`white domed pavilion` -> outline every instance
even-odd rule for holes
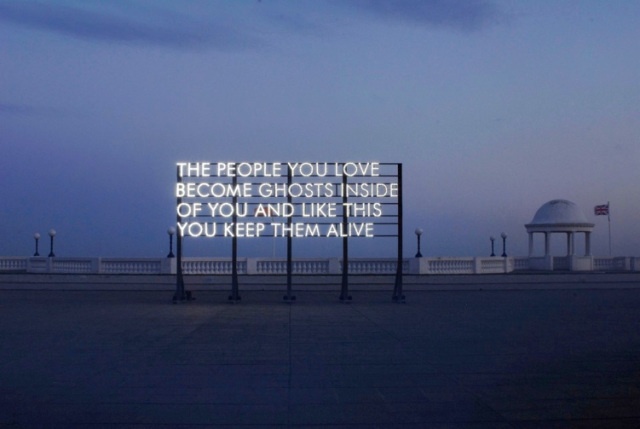
[[[551,259],[550,254],[550,235],[556,233],[566,234],[567,238],[567,257],[571,257],[575,260],[575,234],[580,233],[585,234],[585,246],[584,257],[591,260],[591,234],[595,225],[587,221],[586,217],[576,204],[570,201],[562,199],[558,199],[547,202],[538,209],[530,223],[525,225],[529,236],[529,257],[533,257],[533,234],[538,233],[544,234],[545,242],[545,259]]]

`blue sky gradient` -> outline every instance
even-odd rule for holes
[[[527,255],[527,235],[524,227],[543,203],[560,197],[575,202],[596,225],[592,247],[595,255],[608,255],[607,218],[593,216],[593,206],[611,201],[613,255],[640,256],[640,24],[640,3],[632,1],[476,1],[414,0],[165,2],[164,1],[0,1],[0,125],[2,197],[0,254],[20,256],[33,253],[33,233],[57,229],[56,253],[61,256],[161,256],[167,253],[167,229],[175,220],[175,162],[182,161],[373,161],[404,163],[406,255],[415,253],[414,228],[424,228],[422,253],[426,256],[480,256],[489,254],[489,236],[507,232],[509,255]],[[391,241],[354,239],[354,257],[393,255]],[[188,240],[186,254],[225,256],[229,248],[223,241]],[[316,240],[298,245],[300,255],[339,254],[340,243]],[[241,255],[271,255],[270,240],[242,241]],[[284,256],[284,243],[277,242],[278,253]]]

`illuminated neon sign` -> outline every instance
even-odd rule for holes
[[[242,238],[265,237],[356,237],[397,236],[390,226],[397,225],[399,189],[398,164],[373,162],[178,162],[177,167],[176,199],[177,229],[180,237],[221,237]]]

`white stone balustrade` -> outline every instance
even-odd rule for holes
[[[14,257],[4,257],[0,259],[0,271],[22,271],[27,269],[28,258]]]
[[[171,262],[165,258],[140,258],[132,259],[110,258],[99,258],[99,273],[116,274],[154,274],[171,272]]]
[[[93,273],[98,271],[97,265],[99,261],[95,258],[51,258],[49,262],[50,266],[49,271],[55,273],[69,273],[86,274]]]
[[[515,271],[532,270],[620,272],[625,271],[640,271],[640,257],[548,257],[460,257],[410,258],[403,259],[402,270],[403,274],[424,275],[453,274],[495,274]],[[176,274],[176,258],[90,258],[42,257],[0,257],[0,273],[9,272],[87,274]],[[182,261],[183,273],[189,275],[229,275],[233,272],[231,258],[184,257]],[[237,273],[243,275],[284,275],[287,271],[287,260],[283,258],[237,258]],[[314,275],[339,274],[343,271],[341,258],[303,258],[292,260],[292,274],[301,275]],[[392,275],[396,273],[397,260],[393,258],[349,258],[349,275],[369,274]]]

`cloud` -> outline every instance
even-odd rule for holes
[[[0,19],[11,23],[38,30],[47,31],[83,39],[115,43],[153,45],[177,48],[193,48],[212,47],[224,49],[245,47],[253,42],[248,37],[241,35],[219,23],[198,20],[174,13],[146,8],[143,14],[137,13],[125,16],[119,15],[102,8],[92,10],[73,6],[66,6],[59,3],[15,2],[15,3],[0,3]]]
[[[475,31],[493,22],[498,14],[497,8],[491,3],[480,0],[348,0],[343,3],[370,13],[379,18],[394,21],[403,21],[431,27],[448,27],[464,31]]]

